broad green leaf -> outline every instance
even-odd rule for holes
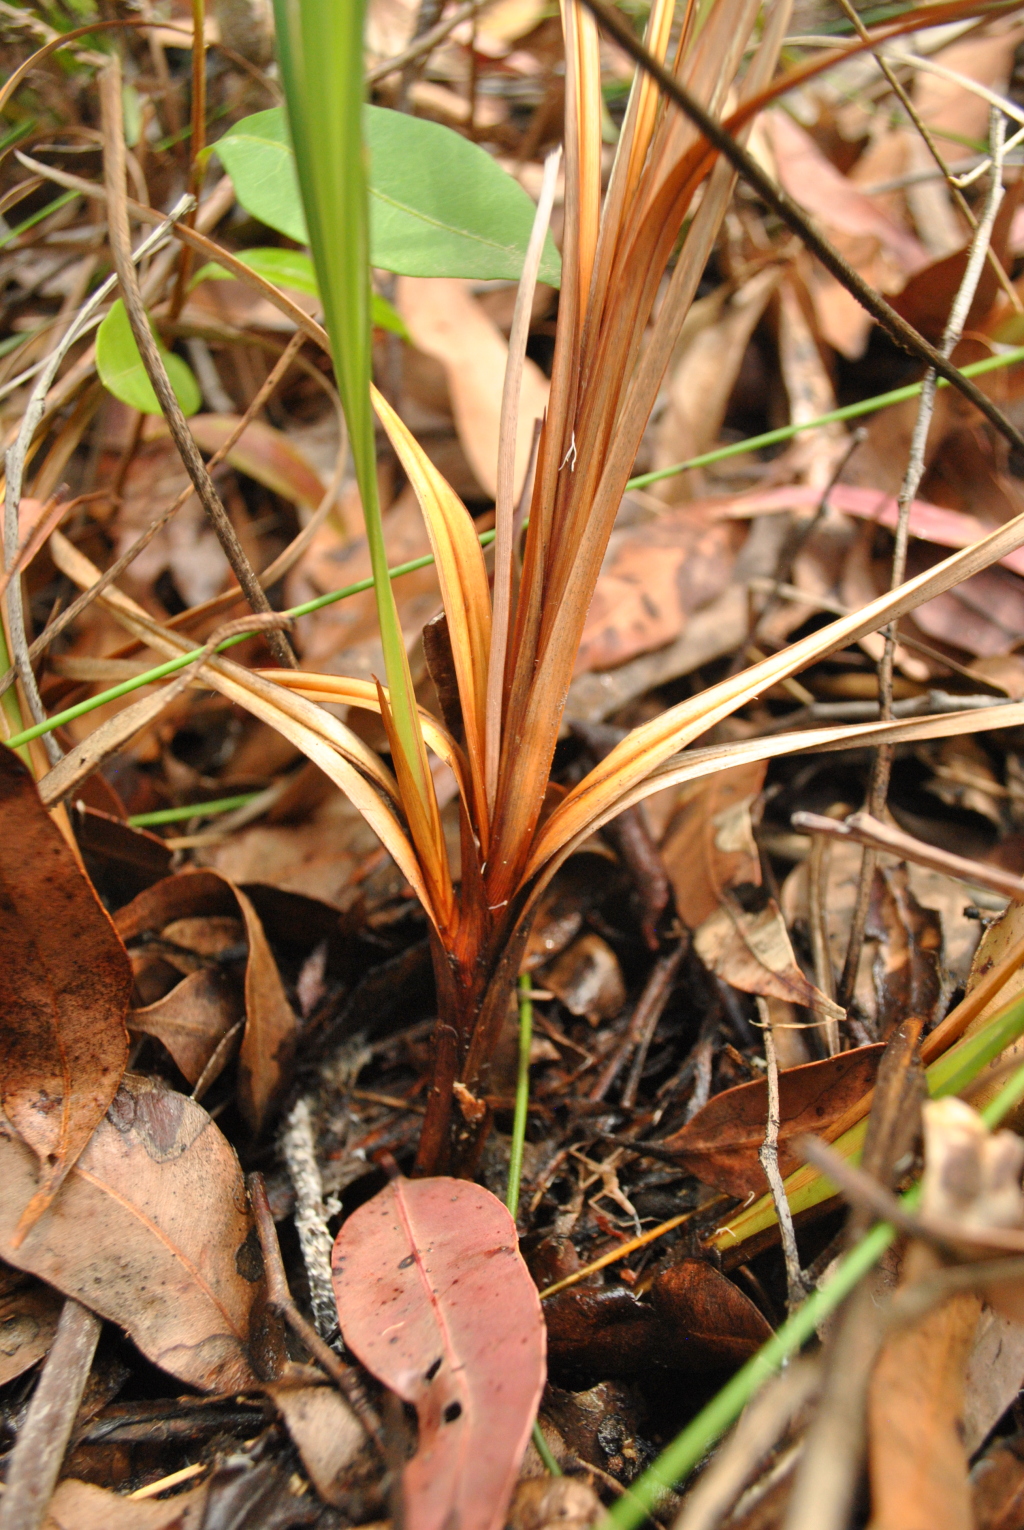
[[[96,361],[100,378],[109,391],[123,403],[145,414],[163,414],[144,366],[123,303],[118,298],[98,329],[96,343]],[[192,371],[180,357],[167,351],[161,344],[160,349],[170,382],[185,416],[196,414],[202,405],[200,389]]]
[[[528,194],[478,146],[441,125],[387,109],[364,107],[364,130],[370,157],[371,261],[374,266],[408,275],[460,277],[479,279],[518,279],[535,212]],[[284,110],[275,108],[244,118],[219,140],[216,149],[232,178],[240,202],[252,216],[301,244],[308,240]],[[549,236],[539,279],[557,287],[560,279],[560,259]]]
[[[305,252],[273,247],[257,247],[237,254],[237,258],[254,272],[277,286],[312,296],[320,297],[312,260]],[[394,332],[404,339],[409,340],[408,332],[400,316],[391,304],[381,295],[373,293],[371,297],[371,321],[374,326]],[[200,268],[193,279],[193,285],[208,279],[233,279],[233,274],[213,261]]]

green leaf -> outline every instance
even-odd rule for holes
[[[257,247],[240,253],[237,257],[240,262],[275,285],[312,296],[320,297],[312,259],[303,252],[273,247]],[[410,339],[406,326],[394,307],[381,295],[374,292],[371,296],[371,321],[374,326],[391,331],[406,341]],[[233,279],[234,274],[215,262],[211,262],[200,268],[193,279],[193,285],[208,279]]]
[[[128,406],[146,414],[163,414],[146,372],[122,301],[118,299],[99,327],[96,342],[96,363],[101,380],[111,393]],[[168,351],[161,345],[160,350],[172,387],[186,417],[198,412],[202,404],[200,389],[192,371],[180,357]]]
[[[371,264],[406,275],[460,277],[479,279],[518,279],[535,212],[529,196],[483,149],[441,125],[388,109],[366,106],[363,123],[370,158]],[[215,146],[233,181],[240,202],[252,216],[301,244],[308,240],[284,110],[275,108],[243,118]],[[557,287],[560,280],[560,259],[549,235],[539,279]]]

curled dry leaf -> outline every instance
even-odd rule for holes
[[[718,910],[724,892],[744,884],[761,885],[760,859],[753,833],[750,810],[763,785],[768,762],[757,761],[722,771],[679,789],[678,802],[661,845],[662,860],[671,881],[680,918],[693,931]]]
[[[764,1174],[757,1154],[764,1140],[767,1113],[767,1081],[759,1078],[717,1094],[681,1129],[659,1143],[659,1147],[678,1153],[681,1164],[704,1183],[739,1198],[764,1192]],[[791,1145],[806,1132],[822,1133],[873,1086],[884,1045],[879,1044],[858,1049],[782,1071],[779,1078],[780,1111],[779,1164],[784,1176],[799,1166],[804,1159]]]
[[[250,1386],[277,1366],[270,1331],[265,1324],[263,1263],[239,1165],[230,1145],[200,1105],[152,1080],[126,1074],[111,1107],[46,1212],[15,1248],[14,1232],[37,1187],[39,1175],[30,1153],[0,1119],[0,1162],[5,1190],[0,1206],[0,1256],[125,1328],[147,1358],[183,1381],[202,1390],[231,1391]]]
[[[0,968],[0,1100],[8,1122],[36,1157],[40,1172],[31,1198],[21,1207],[25,1220],[17,1237],[22,1236],[51,1201],[113,1099],[127,1059],[128,1041],[125,1019],[132,983],[130,963],[110,920],[60,832],[43,807],[31,777],[14,752],[0,748],[0,922],[3,928],[3,957]]]
[[[761,1313],[737,1286],[705,1260],[684,1260],[664,1271],[655,1279],[648,1299],[641,1300],[621,1286],[593,1290],[579,1286],[556,1294],[544,1303],[552,1367],[572,1374],[575,1370],[624,1377],[665,1369],[696,1373],[744,1363],[771,1335],[771,1328]]]
[[[248,945],[245,979],[245,1029],[240,1052],[239,1103],[248,1125],[256,1134],[264,1127],[288,1083],[297,1025],[257,913],[247,896],[221,873],[205,870],[182,873],[155,884],[118,912],[115,923],[123,939],[129,943],[148,931],[159,931],[178,919],[242,914]],[[163,1002],[179,1024],[187,1004],[197,996],[191,991],[179,999],[179,1011],[167,1004],[177,989]],[[184,1060],[193,1068],[200,1052],[186,1048],[183,1036],[177,1044]],[[178,1052],[169,1043],[170,1028],[165,1024],[160,1037],[182,1067]],[[226,1031],[222,1014],[220,1032],[207,1051],[203,1066]]]
[[[545,1380],[545,1329],[536,1289],[518,1251],[515,1224],[496,1197],[469,1181],[440,1178],[413,1180],[397,1179],[347,1219],[334,1246],[334,1284],[344,1341],[368,1369],[418,1410],[420,1446],[403,1473],[403,1518],[407,1530],[437,1530],[456,1524],[463,1530],[501,1530]]]
[[[0,1265],[0,1386],[13,1379],[41,1359],[48,1351],[54,1335],[63,1303],[58,1296],[41,1282],[27,1278],[21,1273]]]
[[[694,946],[705,966],[736,988],[742,991],[805,1006],[824,1018],[845,1019],[845,1011],[830,1000],[805,977],[797,964],[782,915],[774,899],[768,898],[757,912],[748,911],[732,898],[726,898],[694,933]]]
[[[226,974],[215,969],[203,968],[190,973],[167,994],[152,1004],[131,1011],[128,1018],[129,1028],[157,1038],[168,1051],[184,1077],[194,1086],[207,1069],[217,1050],[244,1013],[240,995]],[[224,1047],[221,1068],[228,1061],[230,1051]],[[205,1082],[212,1083],[216,1075],[211,1069]]]

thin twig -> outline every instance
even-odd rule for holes
[[[243,592],[254,611],[268,612],[272,609],[244,551],[197,448],[168,377],[146,313],[132,261],[127,211],[120,64],[116,54],[99,76],[104,133],[104,160],[109,240],[128,317],[146,371],[165,416],[171,434],[201,502]],[[279,663],[289,667],[298,667],[291,646],[280,633],[270,633],[267,639]]]
[[[467,0],[464,4],[456,8],[451,14],[420,34],[402,51],[367,70],[365,78],[368,86],[376,84],[391,74],[404,69],[430,52],[464,21],[474,18],[488,0]]]
[[[780,1104],[778,1063],[769,1009],[766,1001],[759,997],[757,1003],[763,1027],[765,1054],[767,1066],[768,1112],[765,1137],[758,1155],[766,1176],[776,1208],[786,1268],[788,1310],[792,1313],[806,1296],[792,1216],[778,1159],[778,1142],[780,1126]]]
[[[1024,902],[1024,880],[994,865],[959,856],[930,845],[863,812],[853,814],[843,821],[808,812],[796,812],[790,820],[798,832],[859,843],[882,853],[895,855],[975,886],[984,887],[1000,895]]]
[[[832,1001],[835,997],[835,985],[827,925],[827,888],[831,846],[829,840],[817,832],[812,841],[812,848],[808,863],[808,899],[812,954],[816,986]],[[823,1031],[829,1056],[835,1056],[840,1050],[838,1022],[831,1018],[823,1022]]]
[[[253,1172],[247,1182],[265,1267],[268,1304],[277,1311],[305,1346],[312,1357],[335,1383],[346,1398],[380,1452],[385,1455],[380,1419],[366,1396],[357,1373],[339,1359],[297,1308],[291,1295],[283,1265],[275,1226],[262,1176]]]
[[[40,1530],[61,1468],[89,1374],[101,1328],[100,1320],[88,1309],[70,1297],[64,1303],[53,1342],[8,1463],[5,1491],[0,1499],[0,1530]]]
[[[662,91],[689,117],[714,150],[724,156],[770,208],[901,348],[912,353],[956,387],[1018,451],[1024,451],[1024,437],[1000,409],[890,306],[841,255],[791,197],[771,180],[754,158],[645,47],[622,16],[602,0],[582,0],[616,42],[657,82]]]
[[[1001,112],[993,108],[990,119],[990,140],[993,160],[990,186],[983,214],[976,229],[965,271],[947,320],[940,349],[942,357],[949,357],[960,338],[977,288],[997,213],[1003,196],[1002,167],[1005,139],[1005,121]],[[909,539],[910,511],[924,474],[926,445],[933,414],[938,370],[932,365],[923,382],[905,475],[899,494],[890,586],[894,590],[904,582]],[[867,922],[877,851],[866,847],[863,856],[848,946],[837,1001],[848,1009],[853,996]],[[881,745],[876,751],[867,798],[870,812],[878,819],[885,811],[894,751],[892,745]],[[891,718],[897,622],[890,622],[886,628],[884,649],[879,668],[880,717],[884,722]]]

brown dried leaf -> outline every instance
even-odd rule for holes
[[[869,1458],[873,1509],[872,1530],[973,1530],[966,1456],[961,1430],[965,1368],[981,1310],[981,1299],[972,1293],[959,1293],[916,1325],[893,1334],[886,1342],[873,1373],[869,1397]],[[935,1271],[936,1255],[917,1244],[908,1252],[903,1284]]]
[[[365,1430],[342,1395],[334,1386],[325,1384],[320,1373],[308,1368],[291,1365],[282,1380],[265,1388],[280,1410],[292,1439],[319,1495],[326,1502],[339,1507],[345,1500],[350,1465],[366,1441]]]
[[[1024,1520],[1024,1437],[1017,1433],[1010,1438],[997,1440],[974,1466],[970,1475],[974,1530],[1015,1530]]]
[[[771,1335],[770,1326],[755,1305],[729,1280],[705,1260],[685,1260],[662,1272],[653,1283],[649,1300],[639,1300],[622,1286],[599,1289],[572,1288],[547,1299],[544,1307],[552,1369],[615,1376],[641,1375],[653,1370],[679,1370],[693,1374],[745,1362]]]
[[[239,1165],[230,1145],[200,1105],[152,1080],[127,1074],[111,1107],[46,1212],[16,1248],[12,1244],[19,1217],[37,1189],[38,1173],[29,1152],[0,1119],[0,1163],[5,1191],[0,1204],[0,1254],[6,1261],[34,1274],[125,1329],[148,1358],[184,1382],[203,1390],[230,1391],[255,1385],[258,1375],[275,1367],[263,1314],[263,1263]]]
[[[618,959],[609,945],[597,934],[589,931],[573,942],[542,974],[542,981],[561,1001],[572,1014],[585,1016],[593,1026],[620,1013],[626,999],[626,991]]]
[[[244,1013],[240,993],[227,975],[215,969],[202,968],[190,973],[167,994],[156,1002],[129,1012],[128,1023],[131,1029],[154,1037],[162,1043],[190,1084],[196,1084],[222,1041]],[[230,1053],[225,1049],[221,1067],[227,1062]],[[211,1071],[206,1083],[211,1083],[216,1075]]]
[[[59,831],[43,807],[30,775],[12,750],[0,749],[0,907],[5,938],[0,968],[0,1101],[8,1121],[39,1161],[40,1175],[32,1200],[24,1204],[25,1231],[51,1201],[113,1099],[127,1059],[128,1039],[124,1021],[132,986],[131,965],[110,920]]]
[[[588,613],[573,674],[609,669],[677,639],[685,630],[692,615],[720,595],[729,583],[739,540],[722,525],[710,525],[685,510],[666,513],[650,523],[613,533]]]
[[[941,921],[936,911],[922,907],[911,890],[905,865],[876,869],[867,929],[868,937],[880,941],[873,969],[878,1005],[876,1033],[885,1041],[898,1024],[911,1016],[923,1017],[926,1024],[933,1018],[942,993],[943,938]]]
[[[59,1484],[50,1502],[43,1530],[202,1530],[208,1495],[206,1484],[167,1499],[151,1500],[136,1500],[69,1477]]]
[[[166,879],[143,892],[116,915],[117,928],[126,942],[136,939],[147,930],[161,930],[177,919],[242,914],[249,946],[245,978],[245,1004],[246,1024],[240,1054],[239,1103],[250,1129],[257,1133],[264,1127],[288,1084],[297,1025],[260,921],[248,897],[222,874],[210,870],[185,872]]]
[[[403,1521],[408,1530],[438,1530],[456,1523],[463,1530],[501,1530],[545,1380],[545,1329],[536,1289],[519,1254],[514,1221],[501,1203],[484,1189],[463,1179],[397,1179],[347,1219],[336,1242],[332,1260],[339,1317],[346,1344],[370,1370],[418,1410],[420,1446],[403,1473]]]
[[[701,1181],[739,1199],[764,1192],[764,1173],[757,1155],[764,1140],[767,1117],[767,1082],[757,1078],[716,1095],[685,1125],[658,1145],[678,1154],[681,1163]],[[806,1132],[821,1134],[873,1085],[884,1046],[880,1044],[856,1049],[779,1073],[780,1108],[779,1165],[784,1176],[799,1166],[803,1158],[789,1145]]]
[[[797,964],[782,915],[774,899],[768,898],[759,912],[749,912],[728,896],[694,933],[694,946],[704,965],[733,986],[743,991],[804,1006],[823,1017],[843,1019],[846,1013],[830,1000],[806,978]]]
[[[41,1359],[49,1351],[63,1304],[63,1300],[41,1282],[27,1278],[19,1272],[0,1266],[0,1386],[10,1381]]]
[[[692,931],[717,911],[724,893],[743,884],[761,885],[760,861],[749,812],[763,785],[768,762],[754,762],[720,772],[680,789],[677,809],[661,842],[662,859],[673,887],[679,916]]]

